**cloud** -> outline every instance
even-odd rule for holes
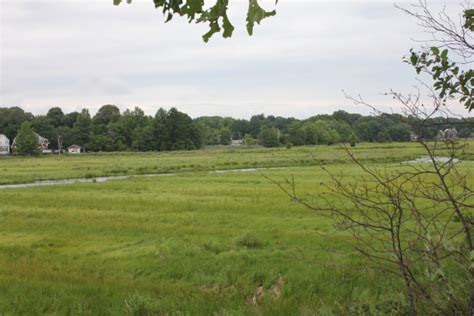
[[[254,37],[247,36],[245,29],[246,2],[240,1],[231,6],[231,18],[237,28],[232,39],[214,37],[208,44],[202,43],[201,36],[207,29],[206,25],[190,25],[180,17],[165,25],[159,11],[155,10],[151,1],[134,1],[132,5],[111,6],[110,1],[93,1],[7,0],[2,2],[1,77],[1,106],[21,106],[34,113],[43,113],[51,106],[61,106],[66,111],[73,111],[85,106],[94,110],[103,104],[117,104],[123,109],[140,105],[148,114],[153,114],[159,106],[168,107],[175,106],[194,115],[229,115],[245,117],[258,113],[303,117],[342,108],[357,111],[365,109],[354,108],[343,96],[341,89],[371,97],[379,104],[394,105],[379,94],[392,88],[403,91],[411,87],[415,74],[411,68],[401,63],[401,59],[414,44],[410,38],[422,35],[413,20],[394,8],[390,1],[371,2],[363,1],[280,1],[277,7],[278,14],[256,26]],[[270,1],[264,4],[272,9],[274,2]]]

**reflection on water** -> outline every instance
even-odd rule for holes
[[[442,164],[449,163],[457,163],[461,161],[457,158],[440,156],[435,156],[434,159],[437,163],[444,163]],[[406,161],[403,163],[432,163],[432,161],[431,157],[427,156],[423,156],[421,157],[411,161]]]
[[[28,183],[16,184],[10,184],[0,185],[0,189],[6,189],[25,188],[43,186],[65,185],[69,184],[86,183],[101,183],[114,180],[119,180],[128,179],[132,177],[160,177],[173,176],[177,173],[167,173],[165,174],[147,174],[141,175],[119,176],[110,176],[87,178],[66,179],[58,180],[44,180],[36,181]],[[266,170],[266,168],[246,168],[248,169],[215,170],[207,172],[210,174],[220,174],[234,172],[255,172],[259,170]],[[268,169],[282,169],[280,168],[267,168]]]

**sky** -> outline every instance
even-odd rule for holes
[[[216,115],[244,118],[261,113],[301,118],[342,109],[350,112],[369,113],[369,108],[354,105],[344,94],[358,95],[384,110],[398,112],[399,106],[382,93],[392,90],[409,93],[417,82],[414,70],[402,62],[402,57],[419,44],[413,41],[425,36],[414,20],[394,7],[393,1],[312,1],[280,0],[276,6],[274,1],[263,2],[263,6],[268,9],[276,8],[278,14],[256,26],[252,37],[248,36],[245,29],[245,15],[248,1],[230,0],[230,18],[236,29],[232,38],[224,39],[217,34],[206,45],[200,36],[208,30],[205,24],[189,24],[179,17],[165,24],[161,13],[155,9],[152,0],[135,0],[129,5],[112,6],[112,0],[1,0],[0,79],[0,107],[19,106],[34,114],[45,114],[50,107],[59,106],[67,113],[87,107],[94,113],[104,104],[115,104],[122,110],[138,106],[148,114],[153,114],[161,107],[175,107],[193,117]],[[457,1],[444,1],[436,3],[457,9]],[[461,106],[454,111],[465,116]],[[411,2],[405,1],[397,3],[408,7]]]

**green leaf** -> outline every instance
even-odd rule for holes
[[[115,5],[119,5],[122,1],[123,0],[113,0],[113,4]],[[127,2],[129,5],[132,1],[133,0],[127,0]]]
[[[253,30],[255,23],[260,24],[261,21],[266,18],[272,16],[276,15],[276,11],[270,11],[268,12],[264,10],[264,9],[260,7],[257,0],[249,0],[249,6],[246,20],[247,22],[247,30],[249,35],[253,35]]]
[[[180,14],[180,15],[184,15],[188,17],[189,21],[190,21],[194,20],[197,14],[201,14],[203,11],[204,1],[202,0],[187,0],[185,5],[181,7]]]
[[[416,65],[418,61],[418,56],[414,53],[412,53],[410,57],[410,60],[412,65]]]
[[[153,0],[156,9],[160,9],[165,17],[165,22],[170,21],[175,14],[188,18],[188,22],[195,21],[198,23],[209,23],[209,31],[203,35],[203,40],[206,42],[216,33],[222,32],[222,36],[225,38],[231,37],[235,29],[227,15],[229,0],[215,0],[215,5],[204,11],[205,0]],[[249,6],[247,14],[246,25],[249,35],[253,35],[253,30],[255,23],[259,24],[265,18],[276,15],[276,10],[268,12],[261,8],[256,0],[249,0]],[[113,0],[113,5],[120,5],[123,0]],[[126,0],[129,4],[132,0]]]
[[[470,30],[470,31],[474,32],[474,9],[467,9],[469,10],[465,10],[464,16],[465,18],[465,22],[464,26],[465,28]]]
[[[220,31],[220,28],[217,22],[212,22],[214,23],[210,23],[210,29],[207,33],[203,35],[203,41],[207,43],[212,36]]]
[[[234,28],[232,24],[230,22],[226,14],[223,18],[223,29],[224,29],[223,33],[223,37],[226,38],[231,37],[234,30]]]

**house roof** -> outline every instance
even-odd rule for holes
[[[47,138],[43,137],[35,132],[34,134],[37,136],[38,140],[40,143],[47,142],[49,143],[49,140]],[[17,137],[16,136],[13,140],[13,146],[15,146]]]
[[[36,133],[35,133],[37,137],[38,137],[40,141],[48,141],[48,139],[44,137],[43,137],[40,135]]]
[[[71,148],[81,148],[81,146],[74,144],[72,146],[71,144],[68,148],[68,149]]]

